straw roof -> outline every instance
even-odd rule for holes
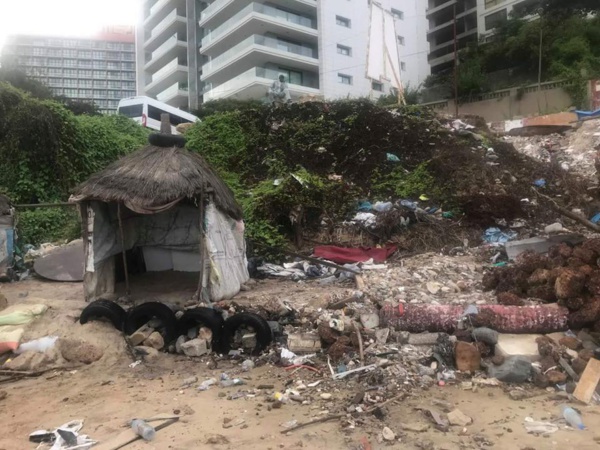
[[[147,145],[141,149],[121,158],[103,170],[93,175],[74,190],[73,201],[96,200],[107,202],[122,202],[136,209],[156,209],[184,198],[192,199],[199,196],[203,181],[207,187],[212,188],[216,206],[234,219],[241,220],[242,212],[231,190],[202,157],[183,148],[175,147],[161,147],[153,145]]]

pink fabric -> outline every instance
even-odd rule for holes
[[[368,247],[352,248],[348,248],[333,246],[317,246],[314,250],[313,256],[322,258],[340,264],[363,262],[367,261],[372,258],[375,263],[382,263],[398,249],[395,245],[390,245],[384,248],[372,248]]]

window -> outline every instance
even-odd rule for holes
[[[383,90],[383,85],[382,83],[373,81],[372,84],[372,90],[380,92],[384,91]]]
[[[349,28],[351,27],[351,23],[350,19],[345,18],[341,16],[336,16],[336,24],[344,27]]]
[[[108,62],[108,69],[117,70],[121,69],[120,68],[120,63],[116,62]]]
[[[107,77],[107,75],[106,71],[100,70],[94,70],[93,73],[93,77],[95,78],[99,78],[103,79]]]
[[[116,71],[108,71],[107,74],[109,79],[121,79],[120,72]]]
[[[80,79],[79,82],[79,87],[82,88],[91,88],[92,86],[92,80]]]
[[[69,79],[64,79],[64,86],[71,87],[77,87],[78,83],[78,81],[77,79],[73,79],[67,78]]]
[[[81,98],[82,97],[87,98],[91,98],[93,94],[93,91],[90,89],[80,89],[79,93]]]
[[[92,41],[92,47],[95,48],[100,49],[104,49],[105,47],[105,42],[103,41]]]
[[[122,44],[122,50],[132,52],[136,51],[135,50],[134,44],[129,43],[126,43]]]
[[[489,15],[485,17],[485,27],[486,31],[492,30],[507,20],[507,8],[497,12]]]
[[[135,73],[131,72],[127,72],[125,73],[123,78],[129,80],[135,80]]]
[[[121,89],[121,81],[108,81],[108,87],[112,89]]]
[[[105,90],[101,90],[95,89],[93,92],[94,99],[95,98],[106,98],[107,94],[107,91]]]
[[[61,57],[62,55],[62,50],[60,49],[48,49],[48,56]]]
[[[402,71],[406,71],[406,64],[405,62],[401,62],[400,65],[401,65],[401,69]]]
[[[106,48],[109,49],[115,50],[119,50],[120,46],[119,43],[111,42],[106,42]]]
[[[120,54],[117,52],[106,52],[106,57],[107,59],[116,60],[120,60]]]
[[[77,57],[77,51],[74,49],[66,49],[64,50],[63,51],[63,56],[67,57],[71,57],[73,58]]]
[[[121,97],[120,91],[114,91],[110,90],[112,91],[108,91],[108,98],[116,99],[120,99]]]
[[[94,80],[93,83],[93,87],[104,88],[108,87],[107,86],[107,81],[105,80]]]
[[[33,55],[38,56],[45,56],[46,54],[46,49],[44,48],[37,48],[37,47],[33,49]]]
[[[106,69],[107,67],[107,63],[104,61],[93,61],[93,68],[98,69]]]
[[[92,57],[92,53],[91,51],[83,50],[85,51],[80,50],[78,53],[78,57],[80,58],[91,59]]]
[[[347,75],[343,74],[338,74],[338,82],[344,84],[348,85],[352,85],[352,76]]]
[[[404,12],[393,8],[391,10],[393,17],[399,20],[404,20]]]
[[[397,36],[398,44],[402,46],[406,45],[405,44],[405,38],[402,36]]]
[[[134,59],[134,54],[132,53],[122,53],[122,60],[129,61],[133,61]]]
[[[285,76],[286,80],[289,84],[303,85],[303,76],[302,72],[285,68],[283,67],[278,67],[278,71],[280,74]],[[133,84],[135,83],[130,83]],[[135,86],[130,86],[133,87]]]
[[[160,117],[161,113],[166,113],[166,112],[158,108],[148,104],[148,117],[155,120],[160,121],[161,119]],[[173,114],[169,114],[170,120],[171,125],[175,126],[182,123],[190,123],[190,121]]]
[[[65,59],[63,63],[64,66],[67,67],[77,67],[77,60],[75,59]]]
[[[78,72],[78,76],[81,78],[92,78],[92,70],[79,70]]]
[[[51,66],[58,66],[58,67],[62,66],[62,62],[61,59],[53,58],[49,58],[48,61],[48,65]]]
[[[49,86],[54,87],[62,87],[63,85],[63,80],[62,80],[59,78],[49,78],[49,83],[48,81]]]
[[[61,68],[49,68],[49,75],[52,76],[61,76],[63,72],[63,69]]]
[[[79,60],[79,67],[92,68],[92,61],[90,60]]]
[[[61,88],[51,88],[51,92],[52,91],[54,95],[59,96],[59,95],[63,95],[63,89]]]
[[[123,62],[122,65],[122,69],[125,70],[134,70],[134,64],[129,62]]]
[[[135,89],[135,83],[130,81],[124,81],[122,84],[123,88],[128,89]]]
[[[64,95],[68,97],[76,97],[77,95],[77,89],[64,89]]]
[[[337,47],[337,53],[343,55],[347,56],[351,56],[352,51],[350,47],[345,46],[338,44]]]
[[[138,105],[123,106],[119,108],[118,113],[130,118],[141,117],[143,113],[143,104],[136,104]]]
[[[500,4],[506,0],[485,0],[485,9],[489,9]]]
[[[93,51],[92,56],[95,59],[105,59],[105,52],[103,51]]]

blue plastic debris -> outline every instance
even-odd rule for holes
[[[411,210],[416,210],[417,206],[417,204],[411,201],[407,200],[401,200],[400,205],[401,203],[401,206],[405,207]]]
[[[596,214],[589,220],[593,223],[596,224],[600,222],[600,212]]]
[[[362,201],[361,203],[360,201],[357,210],[357,211],[362,212],[368,212],[372,210],[372,204],[368,201]]]
[[[491,243],[499,243],[503,244],[513,239],[517,236],[516,232],[511,230],[506,232],[502,232],[499,228],[491,227],[486,230],[483,238],[486,242]]]
[[[546,180],[542,178],[539,179],[534,181],[533,184],[537,187],[545,187],[546,185]]]
[[[387,161],[394,162],[400,162],[400,159],[395,155],[391,153],[387,153],[386,155],[387,157]]]

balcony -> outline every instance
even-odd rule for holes
[[[174,9],[178,9],[181,13],[180,15],[184,16],[185,6],[186,8],[185,0],[159,0],[150,8],[149,15],[145,19],[143,24],[144,28],[149,29],[154,27],[169,13]]]
[[[204,81],[210,78],[215,82],[224,77],[231,78],[232,74],[244,72],[255,66],[270,63],[280,64],[301,70],[316,70],[319,66],[316,49],[289,43],[279,39],[257,35],[253,35],[238,44],[207,63],[202,68],[202,80]]]
[[[188,66],[181,64],[177,58],[176,58],[152,75],[150,83],[146,86],[145,91],[150,95],[157,95],[177,82],[187,82],[188,78]]]
[[[160,101],[179,108],[188,106],[188,91],[187,82],[177,82],[163,91],[156,95],[156,99]]]
[[[144,69],[150,72],[158,70],[170,61],[179,56],[184,57],[187,51],[187,43],[178,39],[176,34],[166,41],[154,51],[152,52],[150,60],[145,64]]]
[[[447,21],[429,29],[427,32],[428,39],[431,34],[435,33],[443,29],[454,25],[454,19],[453,15],[449,15]],[[476,16],[477,8],[475,7],[465,11],[461,13],[457,13],[456,18],[458,24],[458,20],[463,18],[467,22],[467,17],[472,14],[475,15],[474,21],[474,28],[477,28]]]
[[[204,28],[209,28],[213,26],[217,26],[225,20],[238,12],[240,7],[246,6],[240,0],[216,0],[202,12],[199,22],[200,26]],[[316,16],[316,12],[317,0],[279,0],[278,5],[287,9],[294,10],[298,12]]]
[[[174,10],[165,17],[157,26],[152,29],[150,37],[144,42],[144,50],[152,52],[158,48],[169,38],[175,34],[181,33],[181,35],[185,35],[187,25],[185,17],[178,15],[176,10]]]
[[[204,96],[204,102],[225,98],[233,98],[242,100],[267,98],[268,90],[273,81],[277,79],[281,72],[274,70],[261,67],[253,67],[240,75],[209,90],[205,91]],[[304,96],[320,96],[321,92],[316,86],[318,82],[318,76],[315,72],[312,83],[308,81],[300,84],[289,83],[290,94],[294,101]]]
[[[258,3],[252,3],[211,31],[202,39],[202,52],[206,54],[207,50],[218,52],[218,47],[225,48],[235,42],[239,41],[252,34],[264,33],[267,25],[269,31],[291,39],[316,43],[318,35],[316,20],[308,17],[278,9],[271,6]]]

